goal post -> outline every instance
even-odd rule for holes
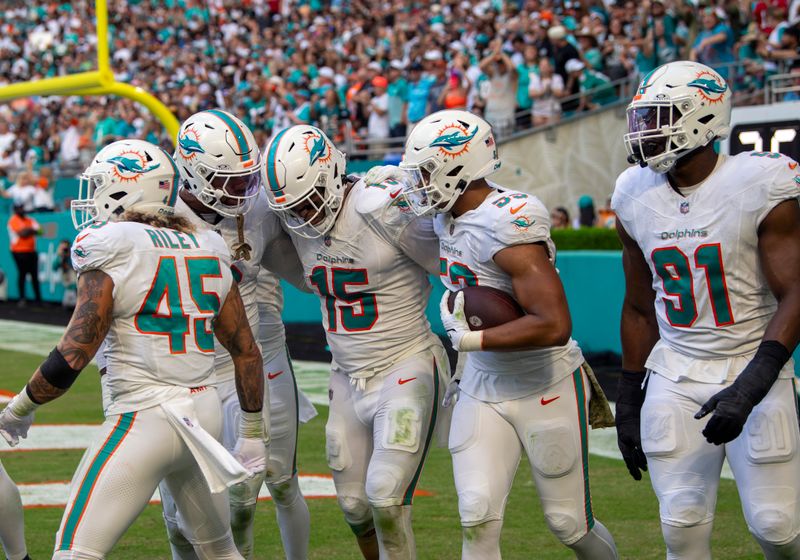
[[[108,41],[108,16],[106,0],[95,0],[95,10],[97,37],[97,70],[62,76],[0,86],[0,102],[23,97],[59,95],[64,96],[100,96],[111,95],[130,99],[146,107],[163,125],[174,144],[179,128],[178,120],[165,104],[152,94],[139,87],[115,80],[110,64],[110,57]]]

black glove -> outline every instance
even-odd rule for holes
[[[695,415],[695,419],[700,419],[713,411],[713,415],[702,432],[708,442],[717,445],[730,442],[739,436],[752,410],[768,393],[791,354],[780,342],[770,340],[761,343],[755,355],[737,378],[733,384],[712,396]]]
[[[618,446],[631,476],[636,480],[641,480],[642,476],[640,470],[647,471],[647,465],[646,458],[642,450],[640,426],[640,412],[645,399],[646,390],[642,388],[646,373],[623,370],[618,387],[618,395],[616,405],[615,423],[617,432]]]

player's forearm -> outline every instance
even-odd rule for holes
[[[248,412],[257,412],[263,408],[265,388],[262,357],[254,345],[251,351],[241,354],[233,358],[235,373],[235,381],[241,409]]]
[[[788,349],[790,353],[794,351],[800,341],[800,287],[793,288],[781,298],[776,312],[768,324],[762,340],[774,340],[779,342]]]
[[[483,337],[482,350],[495,350],[508,351],[535,348],[562,346],[568,342],[571,335],[571,320],[568,314],[546,317],[533,314],[529,314],[512,321],[483,331]]]
[[[623,305],[621,324],[622,362],[623,369],[633,371],[641,371],[645,369],[646,360],[659,338],[658,327],[654,314],[644,313],[639,311],[626,301]]]
[[[38,368],[27,384],[27,390],[30,397],[35,403],[41,405],[56,399],[68,391],[66,388],[59,388],[50,383],[42,374]]]

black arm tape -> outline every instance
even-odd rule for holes
[[[76,370],[71,367],[58,349],[54,348],[51,352],[48,357],[41,365],[39,369],[43,377],[53,386],[60,389],[69,389],[82,370]]]
[[[761,342],[753,359],[765,362],[780,371],[791,357],[791,353],[781,342],[774,340],[766,340]]]

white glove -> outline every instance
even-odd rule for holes
[[[391,165],[387,165],[385,166],[375,166],[370,169],[363,178],[367,185],[380,185],[389,180],[393,180],[403,183],[406,177],[406,172],[397,166]]]
[[[249,412],[242,410],[239,418],[238,437],[233,453],[234,457],[247,469],[255,474],[266,470],[267,464],[269,441],[265,433],[262,412]]]
[[[0,434],[12,448],[19,444],[19,438],[26,438],[30,428],[34,419],[34,411],[39,405],[33,402],[28,396],[26,388],[22,388],[24,389],[12,399],[6,407],[0,413]]]
[[[446,408],[453,404],[457,402],[460,389],[460,378],[452,377],[446,389],[442,403],[442,406]]]
[[[232,454],[242,465],[253,474],[262,472],[266,470],[267,462],[267,448],[262,438],[248,438],[239,436]]]
[[[464,312],[464,295],[462,291],[457,292],[455,299],[452,314],[448,309],[448,298],[451,292],[445,291],[440,302],[440,311],[441,319],[454,350],[461,352],[477,351],[482,349],[482,345],[483,331],[471,331]]]

